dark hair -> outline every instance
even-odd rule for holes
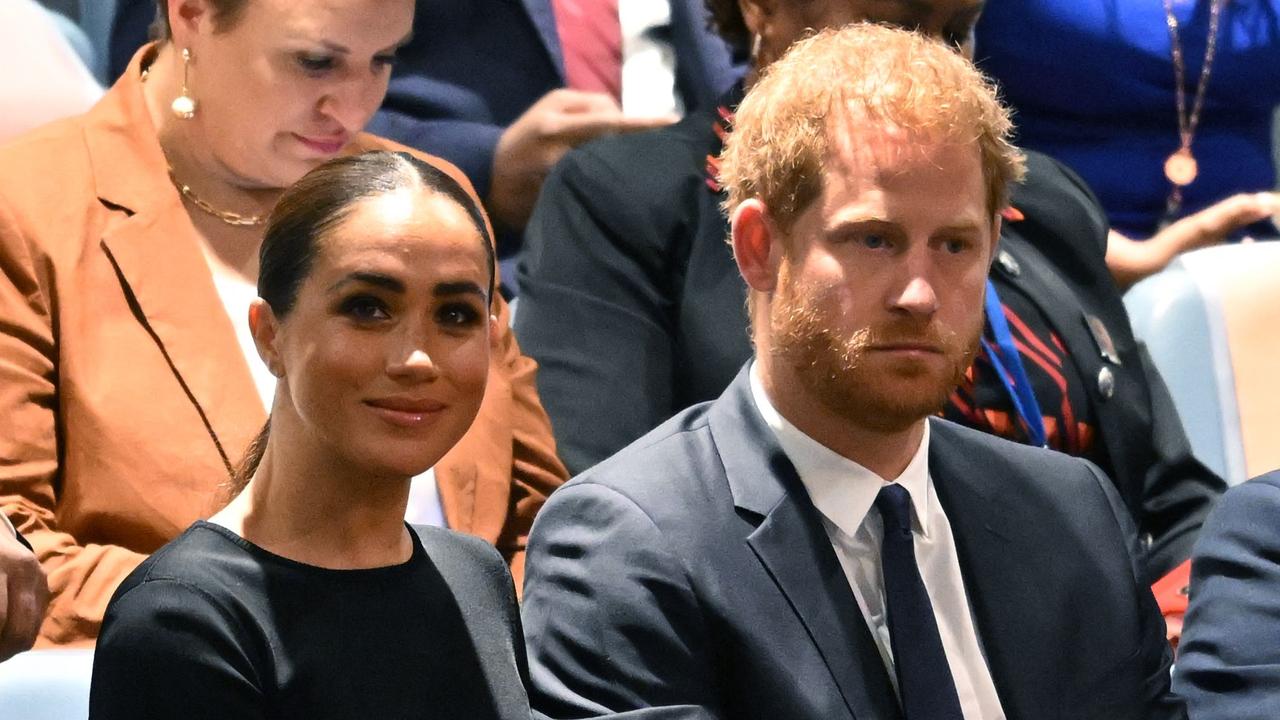
[[[740,53],[748,52],[751,44],[751,34],[746,25],[737,0],[706,0],[706,5],[711,17],[713,27],[724,40],[736,51]]]
[[[215,31],[222,32],[232,29],[238,21],[240,16],[250,0],[206,0],[212,8]],[[171,27],[168,16],[168,0],[156,0],[156,16],[149,29],[149,34],[152,39],[159,40],[168,40],[171,36]]]
[[[310,271],[318,250],[318,242],[346,219],[361,201],[406,188],[419,188],[446,196],[464,210],[482,238],[489,274],[488,297],[492,303],[495,287],[495,256],[488,222],[477,200],[455,179],[438,168],[406,152],[373,151],[334,159],[313,169],[284,192],[269,215],[263,241],[259,251],[258,295],[268,304],[277,318],[285,318],[294,307],[300,287]],[[232,480],[232,492],[241,490],[256,470],[265,449],[270,424],[268,420],[236,468]]]

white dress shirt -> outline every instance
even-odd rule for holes
[[[248,313],[251,302],[258,297],[256,286],[230,271],[213,257],[207,248],[202,248],[211,271],[216,289],[235,330],[236,337],[249,368],[264,409],[270,413],[277,381],[260,358],[248,324]],[[433,467],[412,479],[405,518],[409,523],[447,527]]]
[[[783,418],[772,404],[753,365],[750,376],[753,399],[766,424],[771,428],[819,512],[833,547],[896,690],[897,681],[887,620],[881,565],[882,520],[874,502],[886,481],[871,471],[820,444]],[[926,421],[922,440],[907,468],[893,481],[908,491],[911,501],[914,549],[920,573],[933,609],[942,643],[966,720],[1001,720],[1005,719],[978,636],[962,578],[952,528],[938,498],[928,468],[929,427]]]

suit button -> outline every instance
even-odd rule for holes
[[[1108,400],[1113,397],[1115,389],[1115,375],[1109,367],[1103,367],[1099,372],[1097,378],[1097,385],[1099,393],[1104,400]]]
[[[1002,269],[1012,277],[1018,277],[1020,274],[1020,264],[1010,253],[1002,249],[998,251],[997,260]]]

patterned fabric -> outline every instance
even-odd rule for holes
[[[1070,454],[1095,460],[1095,421],[1084,381],[1061,340],[1034,305],[1015,288],[1002,282],[998,273],[993,273],[992,278],[996,285],[1014,341],[1042,412],[1048,447]],[[1025,444],[1028,439],[1024,426],[1018,420],[1010,397],[985,352],[980,351],[961,384],[951,395],[941,416],[970,427]],[[984,332],[989,341],[993,339],[989,323]]]

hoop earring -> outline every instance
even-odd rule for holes
[[[184,48],[182,51],[183,67],[182,93],[171,103],[171,110],[176,117],[186,120],[192,119],[196,112],[196,101],[190,94],[188,87],[189,66],[191,55],[189,49]]]

